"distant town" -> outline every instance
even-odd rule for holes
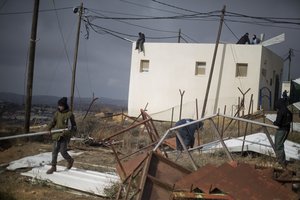
[[[127,111],[127,102],[120,100],[115,100],[111,99],[111,101],[107,98],[100,98],[91,105],[92,99],[85,98],[81,99],[75,99],[74,111],[75,115],[84,116],[90,107],[89,112],[98,113],[114,113],[118,112]],[[18,95],[10,93],[0,93],[0,122],[8,122],[16,124],[20,124],[24,122],[25,118],[25,112],[24,105],[22,102],[22,95]],[[42,125],[46,124],[50,121],[53,116],[53,114],[57,109],[56,105],[58,97],[54,97],[52,96],[47,98],[43,97],[33,97],[33,104],[31,110],[31,126]],[[49,101],[45,101],[46,98]]]

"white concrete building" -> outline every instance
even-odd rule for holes
[[[198,112],[200,117],[209,76],[215,44],[197,44],[175,43],[145,43],[145,52],[137,52],[133,43],[131,66],[128,107],[128,114],[131,116],[139,116],[141,108],[144,108],[147,104],[147,111],[154,119],[167,120],[171,120],[172,112],[172,107],[174,115],[173,120],[176,121],[179,117],[179,108],[181,96],[179,90],[184,91],[183,99],[182,118],[196,118],[196,98],[198,102]],[[243,96],[238,88],[244,93],[250,88],[249,92],[245,96],[245,112],[247,115],[250,102],[251,93],[253,96],[253,107],[254,111],[260,108],[267,110],[273,109],[274,99],[280,96],[281,77],[283,65],[283,61],[280,57],[261,45],[219,44],[206,110],[205,116],[218,112],[218,108],[223,113],[226,105],[226,114],[234,114],[237,110],[238,98],[242,99]]]

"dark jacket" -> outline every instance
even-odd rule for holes
[[[67,138],[65,139],[70,139],[74,133],[75,133],[77,128],[76,125],[75,118],[73,114],[69,109],[66,109],[62,111],[56,111],[53,118],[51,122],[48,126],[48,128],[49,132],[52,128],[58,129],[62,129],[69,128],[66,131],[58,133],[53,133],[52,135],[52,139],[54,140],[58,140],[62,137]]]
[[[199,123],[195,123],[188,126],[183,127],[179,129],[178,130],[179,133],[183,140],[185,145],[192,148],[194,146],[194,142],[195,138],[194,137],[194,133],[197,129],[202,127],[204,123],[200,122]],[[193,119],[183,119],[176,122],[175,126],[183,125],[184,124],[194,121]],[[177,137],[176,138],[176,145],[178,150],[182,150],[182,147]]]
[[[290,124],[293,120],[293,118],[292,113],[288,110],[287,106],[288,102],[287,99],[282,98],[280,99],[279,99],[276,105],[277,111],[277,115],[276,119],[273,124],[279,127],[279,130],[284,130],[289,131],[290,129]]]
[[[246,43],[250,44],[250,40],[248,34],[246,34],[242,36],[237,43],[238,44],[246,44]]]

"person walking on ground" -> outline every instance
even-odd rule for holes
[[[277,115],[276,119],[273,124],[279,127],[276,132],[275,137],[275,151],[277,158],[278,162],[281,166],[285,168],[287,165],[286,157],[284,149],[284,143],[286,140],[290,131],[290,125],[293,119],[292,113],[288,110],[287,106],[288,104],[288,100],[284,98],[280,98],[278,101],[276,106],[277,110]]]
[[[56,171],[57,159],[59,151],[65,160],[66,159],[68,163],[67,165],[67,169],[71,169],[73,165],[74,159],[68,154],[67,149],[68,143],[73,133],[76,132],[77,127],[76,126],[75,118],[73,114],[69,109],[69,108],[66,97],[62,97],[58,102],[58,109],[55,113],[53,118],[51,122],[48,126],[48,130],[50,135],[52,136],[53,144],[51,168],[45,173],[50,174],[51,174]],[[51,133],[51,128],[62,129],[68,128],[69,129],[62,132],[56,133]]]

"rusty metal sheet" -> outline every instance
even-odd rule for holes
[[[116,168],[117,172],[121,178],[123,180],[133,173],[138,166],[143,162],[148,155],[146,151],[145,153],[140,154],[127,161],[122,162],[122,166],[124,170],[126,175],[122,172],[121,166],[117,164]]]
[[[164,144],[175,150],[176,150],[176,137],[171,137],[173,138],[169,138],[164,140]]]
[[[231,195],[235,199],[246,199],[244,198],[256,200],[264,199],[297,199],[297,195],[280,184],[274,180],[270,177],[266,176],[262,173],[259,173],[254,167],[247,164],[240,164],[236,167],[233,167],[226,163],[219,167],[204,176],[200,179],[194,183],[194,187],[201,189],[199,190],[210,188],[210,193],[213,188],[217,188],[226,193]]]
[[[159,154],[152,152],[150,156],[146,159],[150,159],[148,168],[145,174],[146,178],[144,185],[142,185],[143,189],[142,188],[142,193],[140,196],[142,200],[148,200],[169,199],[172,192],[173,186],[175,182],[191,172],[190,170],[186,169],[164,157]]]
[[[181,179],[176,182],[175,185],[175,189],[188,190],[190,190],[191,187],[194,186],[194,183],[201,179],[201,178],[217,168],[216,166],[209,164],[208,164],[203,167],[200,168],[196,171],[185,176]]]

